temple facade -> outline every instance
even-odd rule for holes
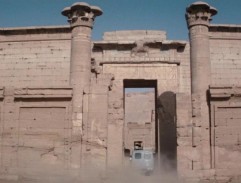
[[[186,18],[190,41],[167,39],[165,31],[155,30],[141,30],[105,32],[101,41],[91,41],[91,35],[94,21],[103,13],[99,7],[80,2],[63,9],[62,15],[66,16],[70,26],[0,28],[0,159],[0,182],[50,182],[112,182],[107,177],[128,167],[130,154],[137,147],[150,150],[154,153],[158,166],[173,172],[179,181],[185,183],[198,183],[205,182],[229,183],[241,180],[241,134],[241,25],[211,24],[212,17],[217,14],[217,10],[205,2],[196,2],[186,8]],[[135,88],[139,91],[144,88],[150,90],[142,93],[128,92]]]

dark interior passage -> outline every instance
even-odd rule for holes
[[[159,127],[159,145],[161,164],[163,167],[168,168],[176,169],[177,163],[177,147],[176,126],[176,95],[172,92],[163,92],[158,98],[157,101],[157,112]]]

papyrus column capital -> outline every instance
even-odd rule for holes
[[[200,25],[209,26],[210,21],[212,20],[212,16],[216,15],[217,14],[217,10],[215,8],[204,2],[199,1],[192,4],[188,7],[187,6],[186,13],[186,19],[188,27],[189,28],[196,25]]]
[[[103,12],[102,11],[99,7],[95,6],[91,6],[88,4],[84,2],[76,2],[78,3],[74,3],[72,6],[64,8],[62,11],[62,15],[68,17],[68,22],[70,23],[71,27],[83,26],[92,28],[94,23],[95,17],[102,15]]]

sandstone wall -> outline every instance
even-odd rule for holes
[[[239,90],[241,84],[240,79],[241,81],[241,35],[239,26],[234,26],[228,27],[224,25],[216,25],[216,26],[211,27],[210,37],[211,36],[210,44],[212,72],[212,81],[213,87],[211,91],[218,96],[216,100],[212,101],[211,116],[212,114],[212,130],[213,162],[213,167],[217,170],[217,174],[222,175],[222,174],[226,175],[239,174],[236,170],[239,166],[237,162],[241,161],[238,157],[240,156],[239,143],[240,128],[239,121],[241,118],[240,114],[241,110],[240,104],[240,100],[238,96]],[[223,172],[222,169],[232,169],[232,171]],[[233,95],[232,99],[229,95]]]
[[[125,102],[124,107],[125,105],[125,124],[124,128],[125,131],[124,148],[132,151],[134,147],[134,141],[142,141],[143,148],[146,149],[155,149],[155,114],[155,92],[153,87],[153,91],[146,92],[142,91],[135,91],[125,92],[125,99],[124,97]]]
[[[0,86],[15,86],[19,87],[34,86],[42,86],[46,87],[53,86],[59,86],[68,85],[69,80],[70,44],[70,38],[69,29],[60,27],[46,28],[32,28],[6,29],[0,30],[0,61],[1,59],[0,68]]]
[[[43,180],[47,181],[52,178],[56,178],[58,173],[59,181],[61,179],[59,176],[63,175],[63,177],[69,178],[69,174],[63,171],[69,167],[74,167],[74,162],[72,162],[73,152],[71,149],[74,145],[71,141],[72,137],[70,132],[72,127],[70,120],[70,103],[72,92],[71,88],[31,88],[25,89],[9,87],[1,90],[2,92],[0,104],[1,108],[1,116],[0,120],[1,128],[1,157],[0,180],[11,180],[26,181],[30,180],[34,181]]]
[[[230,181],[237,179],[238,183],[240,180],[240,161],[241,163],[240,154],[240,134],[241,128],[240,124],[241,114],[240,116],[241,111],[240,86],[213,86],[210,91],[211,95],[211,132],[212,162],[212,166],[215,170],[216,177],[222,178]]]
[[[92,74],[90,90],[84,94],[84,101],[83,106],[84,110],[83,115],[83,125],[82,154],[81,161],[83,162],[83,166],[89,168],[89,171],[93,171],[97,174],[102,172],[103,174],[106,169],[106,165],[108,160],[108,149],[110,146],[109,142],[113,140],[108,137],[109,133],[114,133],[114,131],[108,131],[109,126],[108,123],[108,110],[109,92],[109,88],[111,84],[111,80],[113,76],[108,74],[100,74],[96,75]],[[113,142],[111,145],[115,145]]]
[[[125,123],[132,123],[132,122],[141,124],[148,123],[152,122],[152,113],[155,112],[155,95],[154,88],[152,92],[143,91],[135,92],[136,91],[125,92]]]
[[[178,80],[179,88],[178,93],[184,93],[188,95],[190,95],[191,91],[191,77],[190,60],[190,45],[191,44],[187,43],[184,50],[183,51],[179,50],[176,55],[176,60],[180,60],[180,64],[178,68]]]
[[[1,129],[1,159],[0,180],[31,181],[35,182],[42,181],[51,182],[63,180],[69,180],[76,175],[74,171],[68,173],[67,169],[78,167],[80,162],[76,161],[76,156],[79,160],[80,149],[76,154],[75,149],[76,142],[71,132],[72,130],[71,117],[71,106],[72,90],[69,86],[70,44],[70,29],[67,27],[30,27],[28,28],[12,28],[0,30],[0,84],[2,86],[0,97],[1,115],[0,119]]]
[[[230,85],[241,85],[241,61],[240,63],[241,57],[241,33],[237,31],[227,31],[228,29],[232,30],[226,26],[226,29],[215,26],[213,31],[214,32],[210,32],[210,55],[212,71],[212,85],[223,85],[221,86]],[[236,28],[235,26],[231,29],[238,29],[238,25]]]

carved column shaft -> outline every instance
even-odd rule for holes
[[[192,101],[192,105],[193,125],[201,128],[201,142],[202,152],[201,159],[202,169],[209,169],[211,165],[211,157],[210,136],[210,132],[209,107],[207,95],[208,94],[209,86],[211,83],[211,66],[210,61],[209,28],[209,24],[211,20],[211,17],[217,13],[216,9],[207,4],[203,2],[197,2],[192,4],[187,8],[186,17],[187,22],[189,30],[190,44],[191,50],[190,54],[191,58],[191,83]],[[193,134],[193,138],[195,138],[195,134]]]
[[[72,132],[71,141],[75,143],[72,147],[71,160],[71,166],[79,168],[81,165],[81,156],[80,158],[82,142],[83,116],[83,100],[84,90],[86,89],[88,90],[90,85],[91,65],[91,34],[94,22],[96,16],[100,16],[102,14],[102,10],[98,7],[88,5],[87,3],[79,2],[80,3],[75,3],[70,7],[66,7],[62,12],[63,15],[68,17],[68,21],[72,29],[71,51],[70,70],[70,84],[73,88],[72,107]]]
[[[83,92],[85,88],[89,88],[90,83],[91,57],[91,28],[89,27],[74,27],[72,31],[71,52],[70,76],[70,84],[73,88],[73,112],[76,113],[82,113],[82,104]]]
[[[206,92],[206,91],[209,87],[211,80],[211,68],[210,61],[209,40],[209,34],[208,27],[200,25],[196,25],[198,26],[194,26],[189,29],[190,39],[190,43],[191,55],[190,53],[191,59],[191,71],[192,69],[191,76],[192,80],[191,81],[191,89],[193,94]]]

